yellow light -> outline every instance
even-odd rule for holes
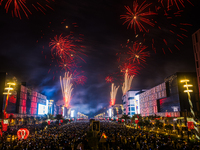
[[[11,94],[13,93],[8,93],[5,92],[3,93],[4,95]]]
[[[6,86],[5,90],[13,90],[13,88],[7,87]]]
[[[185,85],[182,87],[193,87],[193,85]]]
[[[189,92],[193,92],[193,90],[184,90],[185,93]]]
[[[191,80],[185,79],[183,80],[179,81],[183,83],[184,82],[189,82]]]
[[[136,17],[138,16],[134,16],[134,19],[138,18]]]
[[[14,83],[9,82],[6,84],[11,85],[17,85]]]
[[[139,58],[139,55],[135,55],[136,58]]]
[[[68,26],[65,27],[68,28]]]

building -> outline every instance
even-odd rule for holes
[[[192,36],[193,46],[194,54],[195,62],[197,77],[199,91],[200,89],[200,28],[199,30],[195,32]],[[200,90],[199,93],[200,95]]]
[[[25,82],[21,83],[19,83],[18,84],[16,80],[17,85],[13,86],[14,90],[10,91],[11,94],[9,94],[8,102],[6,110],[7,114],[13,114],[16,116],[14,117],[33,116],[37,116],[39,111],[43,112],[46,114],[48,110],[48,104],[47,97],[44,95],[37,92],[32,89],[27,87]],[[2,114],[5,107],[6,99],[7,95],[3,95],[4,90],[5,92],[4,88],[8,86],[7,83],[9,80],[5,72],[1,72],[3,73],[0,73],[0,113]],[[42,110],[38,109],[41,108]],[[15,78],[11,79],[14,80],[14,79]],[[38,107],[41,106],[43,107]],[[47,111],[46,109],[47,107]]]
[[[139,98],[139,95],[136,94],[141,91],[136,90],[138,91],[133,90],[129,90],[125,95],[124,94],[122,98],[123,110],[123,114],[130,116],[130,117],[135,114],[140,114]]]
[[[193,109],[195,113],[196,114],[200,112],[199,106],[198,87],[197,81],[197,77],[195,72],[178,72],[174,74],[166,78],[165,78],[164,82],[140,94],[139,93],[140,105],[141,115],[144,116],[156,115],[160,116],[169,117],[175,117],[184,116],[187,114],[189,117],[190,113],[190,105],[188,99],[187,93],[184,93],[185,88],[182,86],[185,84],[180,82],[181,80],[186,78],[190,80],[190,82],[188,82],[194,86],[190,88],[194,91],[191,94],[191,98],[193,105]]]

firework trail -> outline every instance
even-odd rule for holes
[[[111,106],[115,105],[116,97],[117,92],[119,88],[119,85],[118,87],[114,86],[114,83],[112,83],[110,95],[111,97],[110,101],[111,100],[110,102]]]
[[[124,75],[124,80],[122,88],[123,95],[125,95],[128,90],[130,90],[132,81],[134,76],[134,75],[129,76],[128,71],[128,69],[127,69]]]
[[[63,78],[63,80],[61,76],[60,77],[60,81],[61,87],[63,98],[65,104],[65,108],[66,106],[68,109],[69,105],[69,104],[71,100],[71,95],[73,90],[72,86],[74,85],[71,83],[72,77],[72,73],[71,75],[68,71]]]
[[[145,0],[140,6],[137,1],[137,0],[133,2],[133,9],[131,10],[132,9],[128,6],[125,6],[126,10],[127,10],[126,15],[120,15],[120,19],[125,19],[125,23],[124,21],[123,25],[127,23],[128,22],[127,30],[130,26],[130,28],[134,27],[134,31],[136,35],[136,30],[137,26],[139,30],[141,32],[148,32],[148,28],[147,30],[144,25],[143,26],[142,22],[147,24],[153,27],[155,24],[148,18],[146,18],[153,15],[157,15],[157,13],[155,13],[152,11],[150,11],[150,9],[146,11],[146,9],[153,3],[148,4],[147,5]]]

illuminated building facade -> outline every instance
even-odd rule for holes
[[[46,106],[46,102],[47,100],[46,96],[39,93],[31,89],[26,87],[26,83],[24,82],[20,83],[17,83],[13,90],[9,96],[8,103],[6,111],[8,113],[8,117],[11,113],[12,114],[16,117],[19,116],[19,117],[28,116],[37,116],[38,114],[38,104],[41,104]],[[6,100],[6,95],[3,95],[4,89],[6,85],[7,79],[6,73],[0,73],[0,86],[1,84],[0,93],[0,113],[2,113],[4,109]]]
[[[195,32],[192,36],[193,46],[194,54],[195,62],[197,77],[199,91],[200,89],[200,28],[199,30]],[[200,91],[199,92],[200,94]],[[200,98],[200,95],[199,96]]]
[[[140,94],[139,93],[141,115],[144,116],[156,115],[166,117],[174,117],[185,116],[187,111],[187,115],[191,114],[190,113],[190,107],[187,95],[188,94],[184,93],[185,88],[183,87],[183,83],[180,82],[181,80],[186,78],[190,80],[190,82],[188,82],[194,86],[190,88],[194,91],[191,93],[191,97],[194,108],[193,108],[195,113],[196,113],[200,112],[199,105],[198,89],[196,73],[194,72],[178,72],[174,74],[166,78],[165,78],[164,82]]]
[[[134,115],[135,114],[140,114],[140,109],[139,96],[137,95],[138,91],[139,93],[140,91],[129,90],[125,95],[124,94],[122,98],[123,110],[123,114],[130,116]]]

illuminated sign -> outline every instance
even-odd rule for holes
[[[38,115],[42,115],[47,114],[47,111],[48,107],[46,110],[46,105],[40,104],[38,104]]]
[[[74,115],[75,111],[73,110],[71,110],[71,118],[72,118],[76,117]]]
[[[27,138],[29,134],[29,130],[25,128],[22,128],[18,130],[17,133],[18,139],[27,139]]]

